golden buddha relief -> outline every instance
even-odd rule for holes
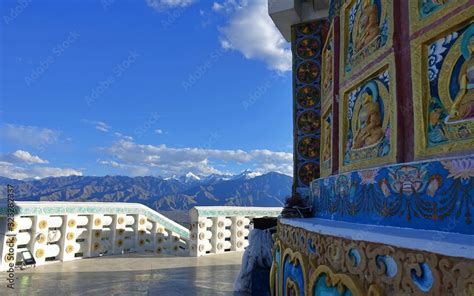
[[[414,98],[420,98],[414,100],[415,106],[416,134],[416,153],[417,157],[463,151],[471,151],[474,142],[474,24],[472,18],[474,11],[473,7],[462,13],[466,18],[464,22],[461,16],[452,17],[461,23],[454,23],[449,31],[438,30],[417,41],[412,47],[412,51],[422,53],[421,58],[412,59],[414,73],[421,68],[422,80],[415,79],[413,87]]]
[[[343,77],[348,76],[356,69],[366,65],[371,59],[375,58],[375,51],[380,53],[379,49],[391,46],[392,25],[390,12],[392,3],[385,0],[351,0],[345,5],[343,21],[341,28],[343,32],[341,40],[343,47],[341,58],[344,64],[344,71],[341,72]]]
[[[341,114],[341,126],[340,135],[342,146],[340,158],[342,170],[347,170],[366,167],[377,164],[378,165],[385,164],[394,160],[395,156],[395,135],[396,135],[394,89],[394,77],[391,69],[393,69],[393,58],[389,58],[390,63],[384,65],[371,75],[370,74],[356,82],[353,86],[344,91]]]

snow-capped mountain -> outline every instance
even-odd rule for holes
[[[243,206],[281,206],[285,198],[290,195],[291,191],[292,178],[286,175],[272,172],[261,175],[250,171],[245,171],[237,175],[218,175],[200,176],[192,173],[188,173],[182,176],[169,178],[154,177],[150,176],[142,177],[110,176],[97,177],[85,176],[75,176],[51,178],[46,178],[38,180],[16,180],[0,177],[0,199],[6,198],[6,184],[11,184],[15,186],[16,200],[21,201],[36,201],[40,200],[63,201],[96,201],[119,202],[138,202],[159,210],[187,210],[197,205],[208,206],[230,205]]]
[[[250,171],[252,170],[245,170],[240,173],[235,175],[231,174],[219,174],[201,175],[197,175],[191,172],[185,174],[180,176],[174,176],[164,179],[169,180],[173,179],[187,185],[206,185],[221,181],[236,180],[241,179],[248,180],[262,175],[261,173]]]
[[[232,179],[236,180],[239,179],[243,179],[248,180],[262,175],[261,173],[250,171],[252,170],[244,170],[243,172],[239,174],[232,177]]]

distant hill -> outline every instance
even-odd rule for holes
[[[261,175],[250,171],[245,171],[238,175],[221,175],[199,176],[189,173],[183,176],[169,178],[153,177],[149,176],[145,177],[109,176],[98,177],[84,176],[53,177],[36,180],[16,180],[0,177],[0,199],[6,198],[6,184],[13,184],[16,189],[15,199],[19,201],[92,201],[115,202],[134,202],[141,203],[160,211],[188,210],[194,206],[217,206],[222,205],[245,206],[281,206],[291,191],[292,177],[274,172]]]

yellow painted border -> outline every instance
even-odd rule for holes
[[[474,146],[474,139],[443,144],[440,144],[435,147],[428,147],[427,138],[427,131],[429,99],[429,88],[427,74],[427,63],[426,58],[429,44],[447,34],[451,31],[456,30],[474,20],[474,5],[451,18],[441,26],[432,31],[426,33],[411,43],[411,55],[413,96],[415,135],[415,159],[419,160],[425,158],[438,155],[445,155],[451,153],[458,153],[463,151],[470,152]]]
[[[281,286],[280,284],[282,276],[281,273],[282,268],[278,269],[276,263],[276,254],[277,248],[280,252],[280,261],[282,264],[282,248],[281,243],[278,239],[274,244],[272,252],[272,255],[273,259],[271,268],[270,273],[270,291],[272,296],[277,296],[282,295],[281,292]]]
[[[320,149],[320,175],[321,177],[325,177],[331,175],[332,171],[332,161],[333,157],[332,150],[332,144],[333,144],[332,140],[334,136],[338,136],[334,133],[334,127],[335,126],[331,125],[331,135],[330,140],[331,138],[330,149],[330,159],[329,157],[330,167],[328,168],[323,168],[323,157],[322,159],[323,151],[323,147],[325,147],[326,143],[325,144],[326,134],[324,126],[324,121],[330,113],[332,117],[332,121],[334,121],[334,117],[333,106],[331,103],[330,106],[322,113],[321,120],[321,128]]]
[[[346,62],[345,56],[348,45],[348,33],[349,13],[350,7],[356,0],[347,0],[341,10],[340,37],[340,85],[351,77],[368,63],[360,64],[352,68],[351,72],[347,73],[345,70]],[[393,2],[388,0],[381,0],[382,5],[386,7],[385,11],[387,12],[388,26],[389,26],[387,43],[382,47],[373,52],[369,56],[365,57],[368,62],[375,60],[385,52],[392,48],[393,44],[394,27],[393,16]],[[414,0],[408,0],[411,1],[416,1]]]
[[[334,81],[333,79],[335,71],[335,63],[334,65],[335,60],[334,58],[336,54],[334,50],[334,26],[332,22],[328,34],[323,47],[321,59],[321,96],[321,110],[324,112],[329,104],[332,104],[333,97]],[[327,62],[325,58],[325,53],[332,37],[333,41],[333,51],[331,63],[332,63],[333,73],[332,82],[332,86],[327,94],[322,86],[323,82],[326,77],[325,66]]]
[[[395,60],[393,53],[386,58],[386,59],[372,67],[362,76],[353,81],[350,85],[344,88],[341,92],[343,94],[341,97],[339,115],[339,141],[340,145],[339,154],[339,168],[340,172],[346,172],[352,170],[388,164],[396,162],[397,148],[397,132],[398,128],[397,115],[397,100]],[[387,108],[391,111],[390,116],[391,125],[390,152],[388,155],[381,157],[347,165],[343,163],[346,146],[347,131],[348,125],[346,115],[348,111],[348,94],[363,83],[380,74],[380,73],[387,68],[390,76],[389,89],[389,94],[390,100]]]
[[[410,34],[414,33],[420,29],[427,26],[431,24],[437,20],[444,15],[449,13],[460,6],[469,2],[469,0],[450,0],[444,7],[433,13],[429,16],[423,19],[419,19],[419,0],[409,0],[410,29]],[[446,22],[442,24],[442,27],[446,27]]]
[[[293,253],[293,250],[289,248],[286,248],[283,254],[282,259],[282,272],[281,270],[282,276],[281,278],[283,282],[283,276],[284,264],[287,256],[288,258],[289,256],[290,263],[295,263],[297,260],[301,266],[303,275],[303,287],[298,287],[303,291],[305,291],[305,287],[307,286],[307,278],[306,261],[303,257],[301,253],[297,251]],[[287,285],[286,281],[284,284],[283,293],[286,291],[286,283]]]
[[[314,295],[313,291],[318,278],[323,274],[327,274],[327,281],[326,286],[337,286],[342,284],[344,286],[349,290],[350,290],[353,296],[361,296],[368,295],[362,291],[364,291],[361,285],[355,280],[351,276],[344,274],[335,274],[328,266],[324,265],[319,265],[316,269],[311,276],[309,280],[308,289],[305,295]]]

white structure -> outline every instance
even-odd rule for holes
[[[16,202],[14,221],[8,228],[8,208],[0,208],[0,270],[8,270],[9,264],[17,261],[19,253],[26,250],[30,251],[39,265],[49,262],[68,261],[83,258],[132,252],[152,252],[158,255],[165,254],[184,256],[198,256],[235,251],[243,251],[247,245],[251,219],[255,217],[270,216],[278,216],[282,209],[278,208],[230,207],[197,207],[190,210],[191,224],[191,231],[142,204],[127,203],[74,202]]]
[[[223,207],[218,206],[214,207],[195,207],[190,210],[190,218],[191,222],[190,231],[190,252],[191,256],[201,256],[209,254],[216,254],[234,251],[243,251],[248,245],[248,236],[252,226],[250,223],[253,218],[262,217],[277,217],[281,212],[283,208],[259,207]]]
[[[188,248],[189,230],[171,220],[143,205],[130,203],[66,202],[18,202],[16,212],[14,225],[8,229],[6,208],[0,208],[0,233],[5,235],[0,235],[0,270],[6,270],[9,264],[15,261],[17,256],[21,251],[30,250],[39,266],[45,262],[66,261],[82,258],[114,254],[121,254],[125,252],[154,252],[158,254],[164,253],[178,255],[188,254]]]

